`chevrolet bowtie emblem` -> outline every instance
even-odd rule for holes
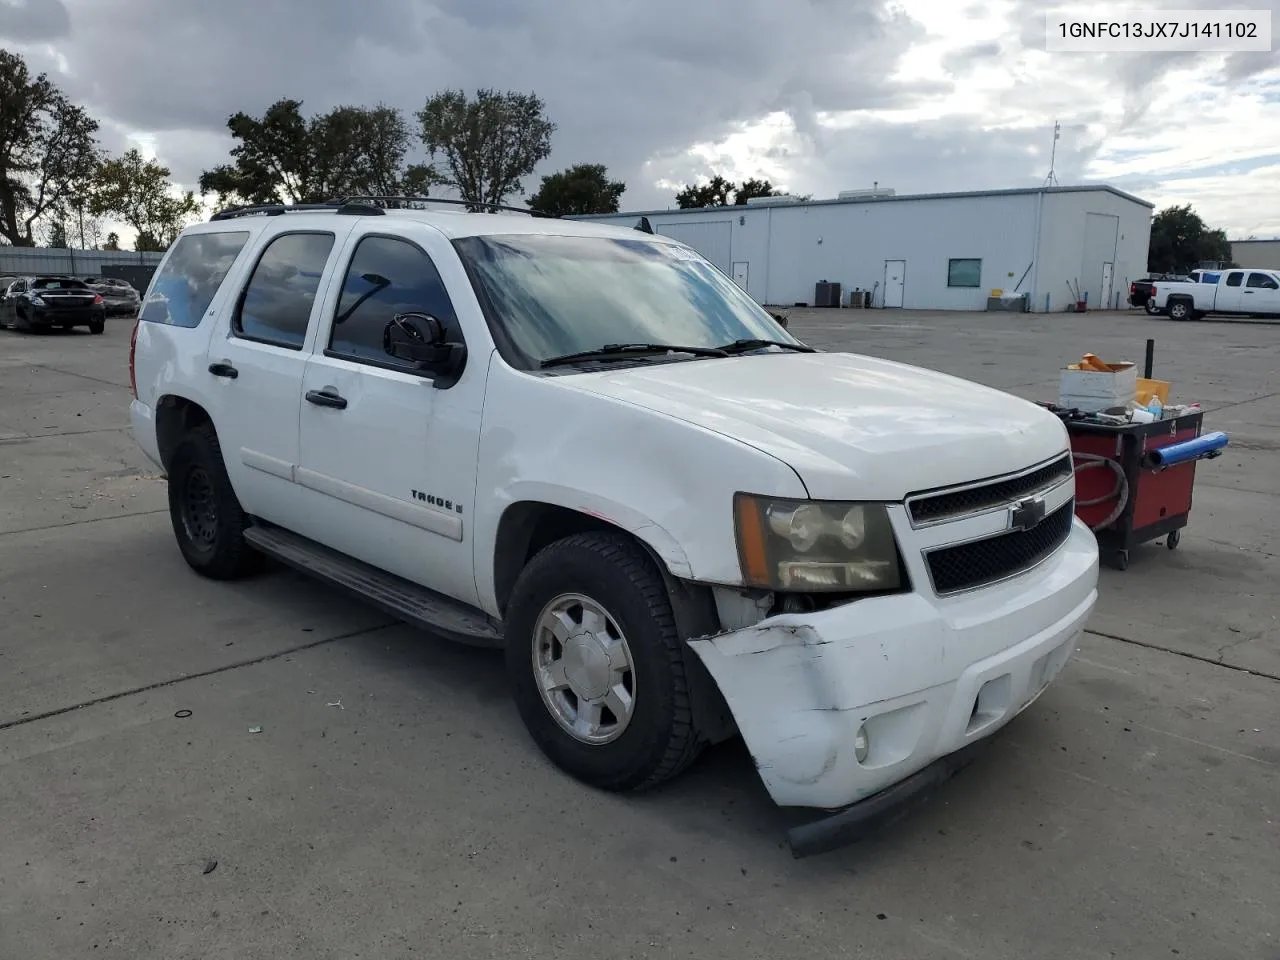
[[[1043,500],[1030,498],[1018,502],[1010,509],[1010,526],[1011,530],[1029,531],[1038,525],[1044,518],[1046,514],[1046,508]]]

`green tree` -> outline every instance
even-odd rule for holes
[[[737,188],[734,195],[734,205],[745,205],[749,199],[763,197],[770,197],[779,195],[768,179],[757,179],[753,178],[744,181]]]
[[[717,173],[707,183],[687,186],[676,195],[676,200],[679,207],[683,209],[729,205],[731,197],[735,190],[735,184]]]
[[[61,220],[55,220],[49,226],[46,247],[56,249],[65,249],[70,246],[65,226]]]
[[[103,250],[110,251],[116,251],[120,250],[120,243],[118,234],[114,232],[109,232],[103,244]]]
[[[192,217],[200,211],[200,205],[191,191],[175,193],[168,168],[154,161],[144,159],[135,147],[120,157],[104,161],[98,172],[96,189],[91,202],[91,212],[97,216],[109,216],[126,223],[137,231],[139,239],[136,250],[164,250],[173,242]]]
[[[522,179],[532,173],[537,164],[550,154],[550,139],[557,126],[546,118],[544,102],[535,94],[480,89],[472,100],[462,90],[449,90],[434,94],[417,114],[422,142],[433,158],[442,157],[446,167],[442,182],[457,189],[462,199],[477,204],[472,210],[486,209],[480,204],[501,204],[510,195],[522,192]]]
[[[227,127],[238,144],[231,150],[231,162],[203,172],[198,183],[201,195],[216,194],[222,203],[316,203],[348,195],[424,195],[442,178],[427,164],[406,165],[405,161],[414,132],[397,109],[380,104],[373,107],[339,106],[324,114],[304,118],[299,100],[283,99],[270,106],[259,119],[240,111],[229,118]]]
[[[579,164],[542,178],[541,187],[529,200],[530,208],[556,217],[574,215],[613,213],[618,212],[620,199],[626,188],[623,182],[609,180],[606,166],[599,164]]]
[[[101,154],[95,137],[99,125],[82,108],[70,102],[45,74],[32,77],[23,57],[0,49],[0,237],[16,246],[34,246],[34,227],[42,219],[59,213],[77,185],[91,180]]]
[[[1199,215],[1194,212],[1190,204],[1179,206],[1172,206],[1158,212],[1152,220],[1148,268],[1153,273],[1183,273],[1197,268],[1202,261],[1229,262],[1231,257],[1230,243],[1222,229],[1208,229]]]

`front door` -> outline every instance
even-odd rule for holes
[[[377,234],[374,227],[362,223],[348,242],[339,274],[341,286],[319,329],[319,337],[303,375],[300,417],[300,462],[296,477],[312,510],[307,535],[339,551],[469,604],[477,600],[470,533],[472,523],[480,422],[489,357],[481,352],[471,356],[457,383],[437,390],[432,377],[385,353],[383,333],[397,313],[422,312],[439,318],[453,342],[463,342],[452,299],[436,263],[448,263],[449,282],[469,292],[464,272],[446,241],[425,228],[414,240]]]
[[[732,266],[733,279],[744,291],[748,289],[749,262],[734,262]]]
[[[226,469],[245,511],[293,530],[308,522],[293,483],[299,452],[299,391],[307,359],[309,338],[318,324],[321,279],[350,225],[335,220],[338,231],[299,231],[283,229],[266,237],[234,289],[235,301],[225,328],[214,331],[200,376],[208,379]],[[207,241],[191,251],[175,250],[174,257],[199,255],[205,270],[224,274],[245,242],[232,233],[185,236],[179,244],[209,236],[224,242],[217,247]]]
[[[1280,286],[1275,277],[1268,273],[1250,272],[1246,281],[1241,300],[1241,310],[1251,313],[1270,315],[1280,314]]]
[[[1113,284],[1114,264],[1106,261],[1103,265],[1101,288],[1100,308],[1108,310],[1113,309],[1116,305],[1113,301]]]
[[[883,302],[884,307],[902,307],[904,300],[905,278],[905,260],[886,260],[885,265],[885,286]]]

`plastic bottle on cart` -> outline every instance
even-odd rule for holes
[[[1163,414],[1163,406],[1159,396],[1155,394],[1146,408],[1153,414],[1156,419],[1161,419]]]

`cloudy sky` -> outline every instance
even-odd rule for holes
[[[1009,0],[461,0],[0,0],[0,46],[19,52],[100,118],[104,145],[116,151],[137,143],[168,165],[179,182],[193,187],[200,172],[227,159],[226,117],[237,109],[257,114],[281,96],[302,99],[307,113],[344,103],[389,103],[413,112],[437,89],[491,87],[538,92],[558,126],[544,173],[578,162],[601,162],[628,185],[624,210],[671,206],[678,187],[716,171],[732,178],[764,176],[794,192],[826,196],[877,182],[903,193],[1038,185],[1046,179],[1054,120],[1063,124],[1055,172],[1060,183],[1110,182],[1159,205],[1190,202],[1211,225],[1224,227],[1233,238],[1280,235],[1280,54],[1074,54],[1045,52],[1045,2]],[[1280,0],[1187,3],[1146,0],[1138,9],[1270,8],[1280,29]]]

